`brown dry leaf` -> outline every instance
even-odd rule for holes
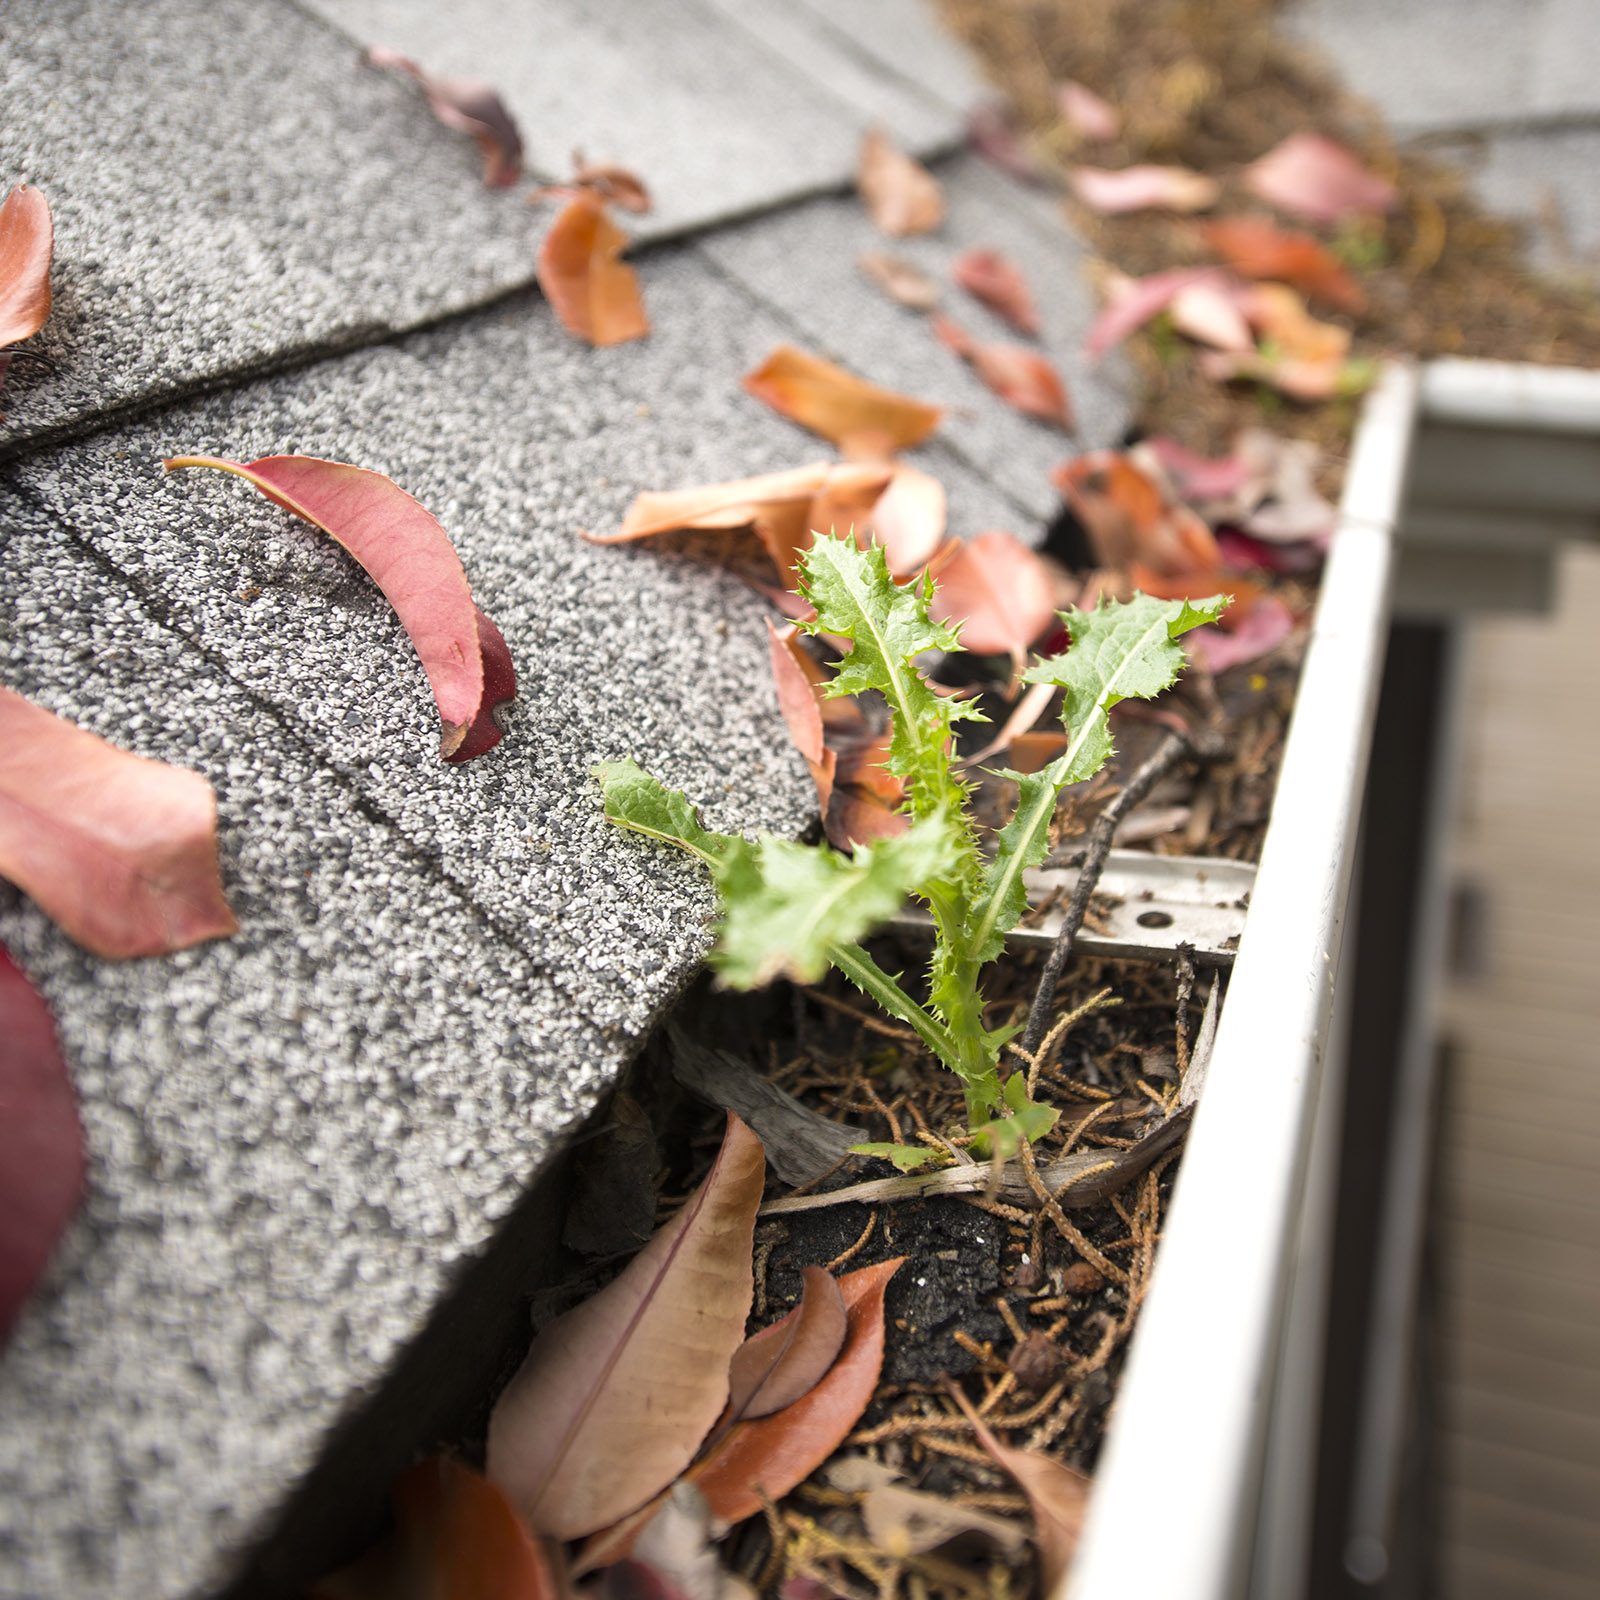
[[[1347,312],[1359,315],[1366,307],[1366,293],[1344,265],[1312,235],[1282,228],[1260,216],[1222,219],[1199,225],[1203,238],[1236,271],[1246,278],[1282,282]]]
[[[1285,285],[1266,283],[1252,286],[1242,298],[1244,313],[1263,338],[1271,340],[1285,357],[1291,360],[1341,365],[1349,355],[1353,336],[1347,328],[1313,318],[1300,295]]]
[[[1002,1445],[964,1396],[953,1384],[950,1389],[985,1450],[1021,1486],[1033,1510],[1036,1542],[1041,1561],[1041,1593],[1052,1594],[1059,1588],[1072,1562],[1087,1509],[1090,1481],[1086,1476],[1045,1455]]]
[[[1004,531],[985,531],[965,542],[953,542],[949,555],[937,565],[937,587],[929,609],[936,620],[959,623],[962,646],[978,654],[1007,654],[1020,664],[1027,649],[1055,620],[1053,584],[1041,558],[1014,536]]]
[[[1174,166],[1138,165],[1118,170],[1078,166],[1069,171],[1069,182],[1078,200],[1101,214],[1117,214],[1156,209],[1186,214],[1207,209],[1217,201],[1221,190],[1214,179],[1186,168]]]
[[[200,774],[128,753],[0,686],[0,875],[21,889],[76,942],[100,957],[118,959],[164,954],[237,932],[237,925],[223,895],[217,849],[217,812],[213,788]]]
[[[865,531],[884,547],[886,561],[892,574],[900,580],[922,569],[943,544],[947,525],[947,494],[942,484],[930,474],[904,463],[895,466],[893,479],[872,508],[865,522]],[[861,531],[858,527],[858,542],[863,542]]]
[[[922,312],[931,310],[939,301],[941,292],[937,283],[913,264],[886,252],[872,251],[863,254],[858,260],[858,266],[872,281],[896,302],[910,309]]]
[[[951,268],[952,276],[959,287],[1007,321],[1019,332],[1030,337],[1037,337],[1040,331],[1040,319],[1031,291],[1020,270],[1001,252],[991,249],[972,249],[957,257]]]
[[[1253,194],[1279,209],[1314,223],[1337,223],[1351,216],[1380,215],[1393,209],[1400,196],[1393,185],[1371,173],[1349,149],[1321,135],[1303,132],[1292,135],[1244,170],[1244,182]]]
[[[809,1392],[831,1368],[845,1340],[848,1325],[845,1304],[836,1280],[821,1266],[805,1267],[801,1302],[785,1316],[749,1337],[734,1355],[730,1368],[729,1420],[734,1423],[766,1417],[789,1406]]]
[[[813,669],[815,664],[800,640],[799,630],[792,625],[781,630],[768,618],[769,650],[778,701],[792,742],[808,764],[818,794],[820,811],[827,812],[834,785],[836,754],[825,746],[821,708]]]
[[[1026,1540],[1017,1522],[955,1503],[946,1497],[898,1484],[880,1484],[867,1490],[859,1504],[867,1536],[876,1548],[895,1559],[934,1551],[972,1534],[1002,1551],[1016,1551]]]
[[[924,166],[897,148],[882,130],[873,128],[864,135],[858,155],[857,187],[875,225],[888,236],[899,237],[929,233],[938,229],[944,219],[945,207],[939,183]]]
[[[1138,564],[1160,574],[1178,575],[1217,567],[1221,557],[1211,531],[1197,514],[1174,498],[1165,483],[1117,451],[1090,452],[1056,468],[1051,476],[1087,532],[1101,565],[1124,572]]]
[[[837,849],[846,850],[905,832],[910,824],[904,808],[904,781],[888,770],[890,736],[886,733],[854,739],[842,737],[836,747],[837,759],[834,789],[825,820],[827,836]]]
[[[743,380],[743,389],[778,412],[839,446],[847,452],[866,443],[885,443],[891,451],[913,448],[927,438],[942,421],[942,409],[869,383],[842,368],[788,344],[781,344]]]
[[[536,274],[541,289],[566,330],[594,345],[608,346],[647,336],[650,326],[634,271],[619,259],[627,243],[626,235],[610,220],[604,201],[587,189],[573,193],[547,232],[537,255]]]
[[[1016,410],[1071,433],[1076,423],[1072,405],[1059,373],[1041,353],[1023,346],[979,343],[946,316],[936,315],[933,320],[934,334],[945,347],[969,363],[988,389]]]
[[[730,1116],[721,1151],[707,1178],[682,1209],[609,1286],[541,1330],[517,1374],[497,1401],[488,1428],[487,1469],[532,1528],[556,1538],[576,1538],[610,1524],[650,1499],[686,1467],[727,1400],[729,1361],[740,1343],[752,1298],[751,1252],[755,1217],[765,1181],[761,1142],[738,1118]]]
[[[615,164],[586,162],[580,151],[573,154],[574,169],[573,186],[591,190],[601,198],[630,213],[643,214],[650,212],[654,203],[645,182],[631,169]]]
[[[52,304],[49,276],[53,251],[53,222],[49,204],[42,192],[27,184],[18,184],[0,207],[0,349],[33,336],[48,319]]]
[[[412,78],[422,89],[432,111],[442,124],[472,136],[484,158],[483,181],[487,187],[511,187],[521,175],[523,148],[518,127],[493,86],[479,80],[437,77],[428,74],[414,60],[388,47],[374,46],[365,53],[367,62],[378,69],[398,71]]]

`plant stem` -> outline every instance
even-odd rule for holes
[[[912,1027],[927,1046],[942,1062],[956,1070],[959,1053],[952,1037],[940,1022],[908,996],[893,977],[883,971],[859,944],[841,944],[833,947],[829,953],[832,964],[863,992],[876,1001],[884,1010]]]

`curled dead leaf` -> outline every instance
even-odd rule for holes
[[[821,1266],[807,1266],[804,1271],[801,1303],[785,1316],[747,1338],[734,1355],[730,1368],[729,1421],[733,1423],[767,1417],[794,1403],[811,1390],[831,1368],[844,1343],[848,1326],[845,1304],[836,1280]]]
[[[1322,135],[1303,132],[1291,135],[1244,170],[1244,183],[1256,196],[1283,211],[1312,222],[1336,223],[1350,216],[1380,215],[1394,209],[1399,193],[1392,184],[1370,172],[1349,149]]]
[[[1180,574],[1217,567],[1220,557],[1212,532],[1198,515],[1175,498],[1163,481],[1116,450],[1087,453],[1054,469],[1051,476],[1086,531],[1101,565],[1125,572],[1137,564],[1160,574]]]
[[[940,185],[930,172],[914,159],[899,149],[881,129],[871,129],[863,137],[858,155],[857,188],[878,230],[895,238],[932,232],[942,224],[945,209]]]
[[[1364,311],[1366,300],[1364,291],[1345,266],[1324,246],[1310,234],[1284,229],[1261,217],[1236,217],[1200,224],[1203,238],[1237,272],[1246,278],[1282,282],[1354,315]]]
[[[870,251],[858,258],[858,265],[863,273],[896,302],[912,310],[930,311],[939,302],[940,290],[935,281],[911,263],[883,251]]]
[[[72,1083],[46,1003],[0,945],[0,1169],[0,1347],[5,1342],[35,1284],[43,1274],[59,1237],[80,1203],[86,1166],[83,1134]]]
[[[0,207],[0,349],[36,334],[51,314],[52,300],[49,276],[53,251],[53,221],[49,203],[41,191],[27,184],[18,184]]]
[[[730,1116],[720,1155],[698,1191],[609,1286],[541,1330],[521,1367],[497,1402],[488,1427],[488,1476],[503,1488],[531,1528],[556,1538],[576,1538],[606,1526],[650,1499],[685,1468],[728,1397],[728,1363],[740,1342],[752,1298],[751,1251],[755,1216],[765,1182],[762,1144],[737,1117]]]
[[[1082,203],[1103,214],[1119,214],[1154,209],[1183,213],[1205,210],[1215,203],[1221,193],[1215,179],[1183,167],[1143,164],[1117,170],[1081,166],[1070,169],[1069,180],[1073,192]]]
[[[933,318],[934,334],[944,346],[967,361],[987,387],[1014,409],[1071,433],[1075,425],[1075,416],[1065,385],[1053,365],[1039,352],[1024,346],[983,343],[976,341],[949,318],[939,315]]]
[[[894,451],[915,447],[932,433],[944,415],[940,409],[899,393],[877,387],[838,366],[788,344],[781,344],[742,381],[745,390],[783,415],[849,451],[864,440],[883,442]]]
[[[1020,270],[1001,252],[991,249],[972,249],[959,255],[951,266],[952,277],[959,287],[1007,321],[1019,332],[1035,338],[1041,332],[1039,315],[1029,287]]]
[[[935,477],[917,468],[901,462],[895,466],[890,483],[870,509],[863,527],[858,526],[858,542],[863,543],[867,534],[883,546],[890,572],[899,579],[922,570],[944,542],[948,514],[946,489]]]
[[[937,587],[929,610],[938,621],[959,622],[962,646],[979,654],[1008,654],[1020,663],[1027,649],[1056,620],[1052,581],[1040,557],[1010,533],[991,529],[966,541],[954,542],[937,569]]]
[[[244,479],[275,504],[328,534],[358,562],[387,598],[411,640],[426,673],[443,726],[440,757],[459,764],[493,748],[503,736],[495,713],[516,696],[515,670],[501,630],[474,604],[463,566],[441,524],[418,502],[381,473],[315,457],[284,455],[242,463],[210,456],[174,457],[162,462],[168,472],[197,467],[219,470]]]
[[[215,795],[201,775],[124,751],[0,687],[0,875],[17,885],[76,942],[100,957],[119,959],[165,954],[238,931],[223,894],[217,852]]]
[[[484,158],[483,183],[492,188],[513,186],[521,175],[523,148],[517,124],[492,86],[479,80],[431,76],[412,59],[388,47],[375,46],[366,51],[366,61],[377,69],[397,71],[413,79],[421,88],[432,111],[440,122],[475,139]]]
[[[586,162],[580,151],[573,154],[574,170],[573,186],[591,190],[604,200],[630,213],[645,214],[652,210],[653,201],[645,182],[629,168],[615,164]]]
[[[619,259],[628,239],[609,217],[603,199],[587,189],[573,192],[543,239],[537,256],[536,273],[539,286],[566,330],[596,346],[609,346],[646,336],[651,329],[634,270]]]

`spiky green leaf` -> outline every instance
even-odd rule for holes
[[[865,1142],[848,1147],[851,1153],[880,1157],[889,1161],[902,1173],[912,1172],[926,1165],[936,1157],[938,1152],[928,1147],[907,1145],[889,1142]]]
[[[1011,1159],[1024,1143],[1032,1143],[1045,1136],[1054,1126],[1060,1114],[1057,1109],[1034,1101],[1029,1097],[1025,1073],[1014,1072],[1006,1081],[1002,1093],[1009,1114],[991,1121],[974,1131],[974,1147],[982,1154],[996,1154],[1002,1159]]]
[[[765,836],[754,848],[727,853],[717,867],[725,914],[713,962],[725,983],[736,988],[753,988],[784,974],[806,983],[821,977],[839,946],[850,944],[894,915],[909,895],[951,870],[955,836],[944,819],[936,816],[848,857],[833,851]]]
[[[1221,594],[1202,601],[1163,601],[1138,593],[1128,602],[1104,601],[1089,613],[1074,610],[1062,615],[1073,643],[1067,652],[1039,663],[1026,674],[1027,681],[1053,683],[1066,690],[1062,716],[1069,733],[1068,748],[1054,761],[1033,775],[1010,774],[1019,785],[1019,800],[1013,816],[1000,833],[967,929],[974,958],[984,962],[999,955],[1005,936],[1026,910],[1024,872],[1043,861],[1058,797],[1063,787],[1094,775],[1114,753],[1108,712],[1124,698],[1154,698],[1174,682],[1185,661],[1179,638],[1193,628],[1216,620],[1229,601]]]
[[[745,839],[704,829],[688,799],[680,791],[670,790],[629,760],[600,763],[590,770],[603,789],[606,818],[621,828],[681,847],[716,868],[733,852],[748,848]]]

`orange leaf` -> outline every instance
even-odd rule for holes
[[[883,546],[890,572],[899,579],[921,570],[943,543],[947,522],[947,497],[943,485],[929,474],[909,465],[896,465],[893,478],[872,507],[864,529]],[[858,526],[858,542],[863,542],[862,531]]]
[[[940,297],[939,287],[933,280],[912,264],[885,252],[874,251],[863,254],[858,261],[858,266],[873,282],[898,303],[912,310],[929,311],[936,305]]]
[[[1348,357],[1352,340],[1351,331],[1338,325],[1320,321],[1310,315],[1302,298],[1292,289],[1280,284],[1265,283],[1252,286],[1243,298],[1243,309],[1251,324],[1265,337],[1274,343],[1284,358],[1297,361],[1324,362],[1338,366]]]
[[[1036,1543],[1041,1557],[1041,1593],[1055,1594],[1067,1574],[1079,1539],[1088,1503],[1090,1481],[1086,1476],[1041,1453],[1016,1449],[1002,1445],[962,1393],[951,1385],[952,1394],[973,1427],[982,1446],[1024,1491],[1034,1515]]]
[[[801,1303],[783,1317],[746,1339],[734,1356],[730,1368],[729,1419],[734,1423],[759,1419],[783,1410],[810,1392],[831,1368],[844,1343],[847,1331],[847,1311],[838,1283],[822,1266],[805,1267]]]
[[[646,336],[650,326],[641,298],[636,273],[619,259],[628,238],[610,219],[604,201],[587,189],[574,193],[548,230],[537,255],[536,274],[541,289],[566,330],[596,346],[608,346]]]
[[[67,722],[9,690],[0,687],[0,873],[28,894],[71,938],[95,954],[110,960],[164,954],[238,931],[223,894],[216,845],[216,802],[210,784],[197,773],[133,755]]]
[[[1312,222],[1336,223],[1351,215],[1377,215],[1393,210],[1399,195],[1393,185],[1369,172],[1349,150],[1324,136],[1303,132],[1292,135],[1244,170],[1244,182],[1253,194],[1280,209]]]
[[[485,160],[483,182],[490,187],[510,187],[521,176],[523,147],[516,123],[493,87],[478,80],[430,76],[412,59],[388,47],[375,46],[366,51],[366,60],[374,67],[399,71],[412,78],[423,90],[432,111],[441,123],[474,137]]]
[[[962,289],[1010,323],[1019,332],[1034,338],[1040,333],[1039,315],[1030,290],[1020,270],[1000,252],[990,249],[973,249],[956,258],[951,270],[954,280]]]
[[[649,1500],[685,1468],[728,1397],[728,1363],[741,1341],[752,1298],[751,1251],[755,1216],[765,1182],[762,1144],[738,1118],[730,1115],[722,1149],[710,1173],[695,1194],[610,1285],[542,1330],[490,1416],[487,1474],[506,1491],[531,1527],[554,1538],[575,1538],[607,1525]]]
[[[1311,235],[1283,229],[1260,217],[1237,217],[1201,224],[1202,237],[1238,272],[1245,277],[1286,283],[1355,315],[1363,311],[1367,300],[1361,287],[1339,260]]]
[[[601,198],[631,213],[642,214],[651,212],[653,201],[643,180],[629,168],[614,164],[585,162],[581,155],[574,155],[575,174],[572,181],[574,186],[592,190]]]
[[[1240,299],[1236,286],[1209,280],[1203,280],[1181,287],[1170,301],[1169,312],[1174,328],[1192,340],[1225,350],[1247,350],[1255,347],[1250,325],[1240,305]]]
[[[850,1272],[837,1282],[848,1313],[845,1343],[828,1374],[799,1400],[772,1416],[736,1424],[683,1477],[704,1495],[714,1518],[731,1525],[761,1511],[763,1499],[778,1500],[832,1455],[854,1426],[875,1391],[881,1367],[884,1335],[883,1292],[904,1257]],[[587,1543],[574,1566],[579,1573],[626,1558],[641,1531],[662,1503],[660,1499]]]
[[[1221,556],[1210,530],[1197,514],[1170,496],[1162,483],[1116,451],[1096,451],[1056,467],[1051,476],[1084,527],[1102,565],[1124,572],[1137,562],[1160,574],[1180,575],[1217,566]]]
[[[907,236],[932,232],[942,224],[945,208],[940,186],[928,170],[901,150],[879,129],[871,129],[863,138],[858,156],[857,187],[876,227],[890,236]]]
[[[363,567],[389,601],[410,638],[428,678],[443,725],[439,755],[459,764],[494,747],[502,736],[494,712],[516,696],[515,673],[505,641],[496,625],[474,604],[464,569],[445,530],[423,506],[384,475],[335,461],[290,455],[266,457],[244,464],[209,456],[169,458],[162,463],[168,472],[195,467],[213,468],[245,479],[272,502],[327,533]]]
[[[1203,174],[1177,166],[1138,165],[1118,170],[1111,170],[1082,166],[1071,169],[1068,179],[1077,198],[1092,209],[1107,215],[1154,209],[1186,213],[1207,209],[1216,202],[1220,192],[1217,182]]]
[[[361,1559],[325,1577],[313,1587],[308,1600],[557,1600],[562,1593],[545,1550],[524,1526],[501,1490],[451,1457],[437,1457],[414,1465],[395,1481],[391,1493],[397,1524],[396,1531]]]
[[[1075,423],[1071,403],[1059,374],[1041,353],[1023,346],[979,343],[946,316],[935,316],[932,329],[941,343],[968,362],[989,389],[1017,410],[1071,432]]]
[[[815,664],[801,643],[797,627],[778,628],[767,619],[771,663],[778,700],[792,743],[806,760],[818,793],[820,808],[826,813],[832,793],[836,760],[835,753],[825,747],[822,718],[815,678],[809,669]]]
[[[955,543],[949,557],[937,568],[937,587],[930,608],[936,620],[961,623],[960,636],[963,647],[980,654],[1009,654],[1020,660],[1027,648],[1055,619],[1052,582],[1039,556],[1009,533],[987,530],[968,541]]]
[[[0,210],[0,348],[30,337],[40,329],[49,316],[52,303],[49,275],[53,249],[53,220],[47,199],[37,188],[22,183],[10,192]]]
[[[892,450],[909,449],[925,440],[942,419],[942,410],[895,392],[879,388],[833,364],[784,343],[742,381],[746,391],[785,416],[847,450],[852,442],[880,435]]]

